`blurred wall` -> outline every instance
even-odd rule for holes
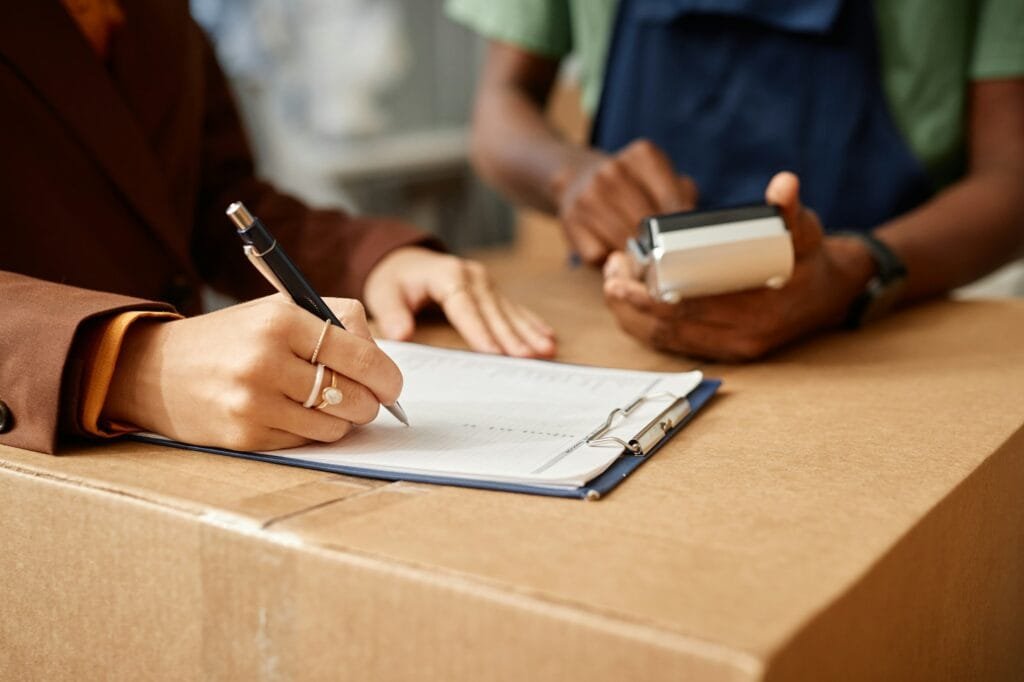
[[[511,209],[476,180],[468,163],[468,120],[483,47],[477,37],[451,22],[442,13],[443,0],[192,0],[193,15],[208,31],[236,91],[253,140],[262,176],[317,205],[339,205],[364,213],[404,217],[436,233],[456,250],[507,242],[513,234]]]

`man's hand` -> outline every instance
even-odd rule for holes
[[[637,140],[612,157],[592,150],[575,162],[556,181],[555,193],[558,198],[558,213],[571,244],[587,264],[599,264],[614,250],[622,249],[629,238],[635,235],[638,224],[646,216],[694,209],[697,199],[697,189],[691,178],[677,175],[668,157],[648,140]]]
[[[607,302],[623,329],[655,347],[696,357],[730,361],[755,359],[807,334],[841,324],[850,304],[871,276],[873,265],[865,247],[856,239],[837,237],[824,238],[818,215],[800,204],[798,178],[784,171],[773,178],[766,191],[766,202],[779,206],[793,240],[796,261],[793,276],[781,290],[764,289],[686,300],[674,305],[660,303],[652,298],[634,272],[631,259],[622,253],[613,254],[606,265],[604,290]]]
[[[406,247],[391,252],[371,271],[364,288],[364,298],[367,309],[377,321],[384,336],[391,339],[404,340],[410,338],[414,329],[414,314],[433,301],[440,306],[451,323],[475,350],[524,357],[552,357],[556,349],[554,332],[547,324],[531,311],[507,299],[496,290],[486,270],[481,264],[417,247]]]

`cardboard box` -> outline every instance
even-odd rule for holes
[[[838,333],[751,366],[704,368],[726,380],[722,395],[674,440],[606,499],[594,503],[402,483],[390,484],[128,443],[75,448],[60,458],[0,447],[0,679],[451,680],[590,680],[1023,679],[1024,624],[1024,301],[930,303],[856,333]],[[649,351],[617,330],[601,302],[598,275],[519,260],[500,270],[513,292],[532,301],[558,326],[564,360],[648,369],[686,369],[687,361]],[[422,337],[436,344],[459,345],[448,330],[430,329]]]

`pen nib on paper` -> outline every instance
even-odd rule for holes
[[[397,401],[392,405],[387,407],[388,411],[392,414],[408,428],[410,425],[408,418],[404,410]]]

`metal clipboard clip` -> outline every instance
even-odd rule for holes
[[[632,455],[642,457],[648,454],[654,446],[662,440],[668,432],[676,426],[693,411],[688,398],[665,392],[638,398],[624,408],[617,408],[610,412],[605,422],[586,437],[585,441],[588,445],[603,446],[619,446]],[[606,435],[623,419],[627,418],[644,403],[662,399],[672,399],[671,404],[647,424],[635,435],[627,441],[617,437]]]

